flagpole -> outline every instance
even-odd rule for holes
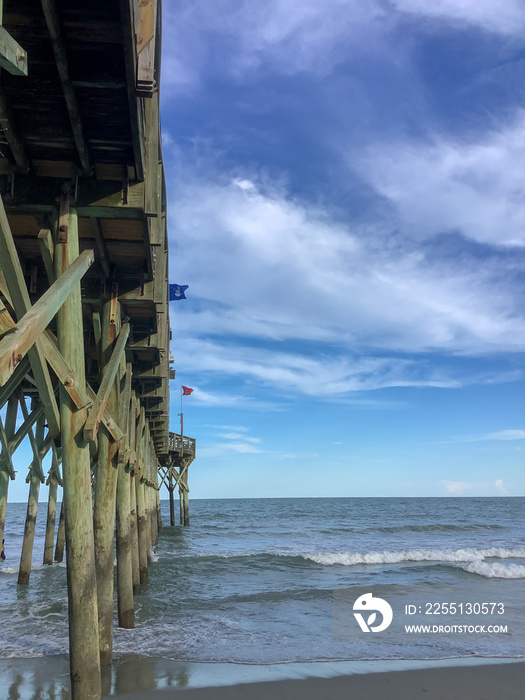
[[[183,414],[182,405],[183,389],[181,385],[181,407],[180,420],[181,442],[181,449],[180,453],[181,459],[181,469],[182,469],[183,447]]]

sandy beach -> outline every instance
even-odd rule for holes
[[[157,699],[164,700],[175,698],[182,700],[244,700],[247,696],[254,700],[317,700],[323,698],[337,700],[357,699],[377,700],[381,699],[396,700],[516,700],[523,698],[525,685],[525,662],[508,664],[429,669],[363,674],[330,678],[313,678],[244,684],[219,688],[213,687],[178,690],[167,690],[126,694],[122,697],[131,700]]]

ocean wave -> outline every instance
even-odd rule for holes
[[[341,565],[346,566],[388,564],[394,564],[406,562],[431,562],[451,564],[456,565],[468,572],[491,578],[525,578],[525,566],[514,564],[503,564],[499,562],[486,562],[485,559],[500,559],[525,558],[525,548],[508,549],[497,547],[486,549],[469,548],[454,550],[438,550],[416,549],[400,551],[375,551],[364,553],[325,553],[301,554],[302,558],[325,566]]]
[[[499,562],[494,562],[476,561],[468,564],[457,564],[458,567],[470,573],[476,574],[486,578],[515,579],[525,579],[525,566],[511,563],[503,564]]]

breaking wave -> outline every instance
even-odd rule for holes
[[[487,562],[486,559],[504,559],[525,558],[525,548],[508,549],[496,547],[487,549],[468,548],[455,550],[437,550],[415,549],[400,551],[374,551],[366,553],[325,553],[301,554],[302,558],[325,566],[350,566],[363,565],[394,564],[406,562],[430,562],[451,564],[463,569],[468,572],[490,578],[507,578],[512,579],[525,578],[525,565],[497,562]]]

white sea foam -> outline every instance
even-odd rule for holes
[[[477,574],[486,578],[517,579],[521,579],[525,578],[525,566],[511,563],[490,562],[480,561],[476,561],[468,564],[457,565],[461,568],[470,573]]]
[[[374,551],[366,553],[317,553],[300,555],[305,559],[326,566],[339,565],[346,566],[384,564],[393,564],[407,562],[439,562],[457,564],[466,571],[490,578],[525,578],[525,566],[514,564],[504,564],[500,562],[486,562],[485,559],[498,559],[525,558],[525,548],[506,549],[497,547],[486,549],[469,548],[454,550],[438,550],[416,549],[400,551]]]

